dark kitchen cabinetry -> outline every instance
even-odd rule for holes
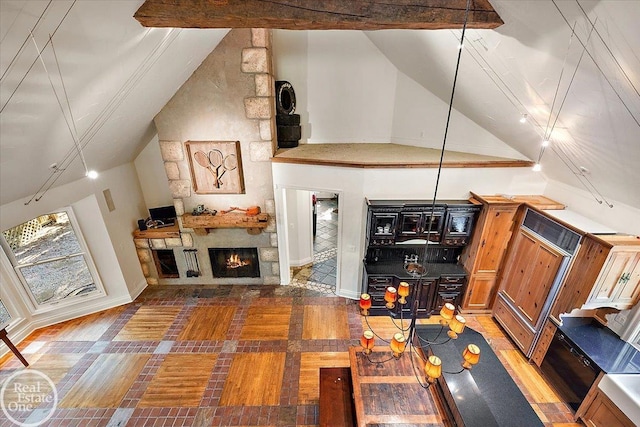
[[[371,315],[382,314],[386,314],[387,310],[385,306],[386,303],[384,299],[386,288],[390,286],[394,286],[394,276],[389,276],[371,275],[367,277],[367,287],[366,291],[370,296],[372,305],[370,311]]]
[[[419,317],[429,317],[433,310],[433,296],[436,280],[432,279],[423,279],[420,281],[415,280],[416,284],[413,288],[414,288],[414,300],[418,300],[418,309],[417,309]]]
[[[403,210],[399,214],[397,237],[397,241],[404,241],[415,238],[420,239],[426,239],[433,242],[439,242],[441,238],[441,234],[445,215],[444,207],[437,207],[432,214],[431,210],[419,212]]]
[[[398,219],[398,212],[394,212],[390,209],[381,209],[377,210],[372,210],[369,214],[368,222],[369,238],[369,244],[374,246],[391,245],[395,243],[396,228]]]
[[[441,242],[446,245],[453,246],[464,246],[468,244],[472,231],[477,210],[471,210],[468,208],[447,208],[446,222],[442,234]]]
[[[480,209],[479,205],[463,200],[436,201],[435,205],[429,200],[367,200],[366,252],[364,261],[363,292],[370,294],[372,303],[370,314],[375,315],[389,315],[384,297],[387,286],[397,287],[402,280],[410,285],[410,294],[405,305],[396,307],[391,313],[397,317],[409,314],[414,306],[419,317],[428,317],[447,303],[460,307],[467,279],[463,267],[457,262],[472,232],[476,215]],[[418,277],[414,271],[404,268],[416,264],[424,268],[424,274]]]
[[[463,294],[463,291],[466,280],[466,276],[441,276],[437,284],[436,291],[434,296],[435,298],[433,306],[433,312],[439,312],[442,307],[447,303],[451,303],[456,307],[460,306]]]

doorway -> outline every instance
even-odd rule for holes
[[[294,262],[291,250],[289,254],[289,269],[290,285],[312,290],[328,295],[335,295],[338,273],[338,244],[339,202],[337,193],[308,190],[296,190],[298,198],[302,197],[309,201],[312,227],[304,227],[298,224],[293,227],[298,233],[305,229],[305,234],[309,234],[308,239],[311,256],[306,258],[300,256],[297,261],[304,258],[304,262]]]

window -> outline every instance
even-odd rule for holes
[[[18,276],[36,307],[54,304],[64,301],[70,301],[81,296],[104,293],[99,283],[89,255],[74,219],[71,209],[67,208],[54,213],[40,216],[3,232],[3,246],[13,265]]]
[[[11,317],[6,307],[3,303],[1,299],[0,300],[0,330],[4,329],[10,322],[11,321]]]

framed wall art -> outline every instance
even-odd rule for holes
[[[239,141],[186,141],[186,148],[192,180],[193,190],[198,194],[244,194],[244,185]]]

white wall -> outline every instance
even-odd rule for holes
[[[442,145],[449,105],[420,85],[402,72],[398,72],[392,134],[391,142],[408,145],[440,149]],[[451,116],[447,139],[446,149],[450,151],[458,151],[486,155],[522,159],[526,157],[486,130],[454,109]]]
[[[289,251],[289,262],[291,267],[296,267],[308,264],[313,261],[312,218],[311,191],[301,190],[289,189],[285,191],[286,203],[287,227],[287,236]]]
[[[296,113],[301,115],[303,135],[302,142],[324,143],[347,142],[390,142],[396,84],[397,70],[361,31],[282,31],[276,30],[273,37],[274,65],[277,80],[286,80],[292,83],[296,93],[297,103]]]
[[[0,229],[5,230],[36,217],[66,206],[72,207],[105,290],[107,296],[72,307],[59,307],[32,313],[29,302],[16,274],[4,252],[0,252],[0,276],[2,283],[0,296],[13,309],[11,315],[25,319],[8,329],[15,341],[19,341],[36,328],[56,323],[129,302],[143,290],[146,285],[138,260],[131,233],[136,227],[136,221],[145,210],[144,203],[133,164],[129,163],[101,173],[98,179],[94,181],[84,178],[63,186],[51,189],[39,202],[32,201],[27,207],[21,200],[0,206]],[[109,188],[116,210],[109,211],[102,192]],[[0,345],[0,354],[5,349]]]
[[[135,168],[147,209],[162,206],[173,205],[173,200],[169,189],[166,171],[165,170],[157,134],[156,134],[151,141],[147,144],[134,161]],[[148,217],[148,212],[144,217]]]
[[[282,209],[285,189],[291,188],[314,189],[339,193],[340,212],[338,244],[338,263],[337,294],[350,298],[357,298],[360,293],[362,276],[362,260],[364,256],[364,238],[366,222],[366,210],[365,197],[372,199],[432,199],[437,169],[366,169],[274,163],[272,167],[276,196],[276,210]],[[470,190],[482,194],[541,194],[546,186],[542,175],[532,172],[530,168],[450,168],[442,170],[441,180],[437,199],[468,199]],[[285,259],[286,241],[279,233],[279,242],[280,260]],[[279,229],[286,226],[281,215],[277,219]],[[281,277],[287,277],[281,271]]]
[[[640,209],[634,208],[616,200],[606,199],[614,208],[610,208],[606,203],[599,204],[596,200],[590,193],[584,190],[564,184],[554,180],[549,180],[544,192],[544,195],[565,204],[567,208],[577,212],[588,218],[611,228],[620,233],[625,233],[640,236]],[[636,190],[640,191],[637,187]]]

